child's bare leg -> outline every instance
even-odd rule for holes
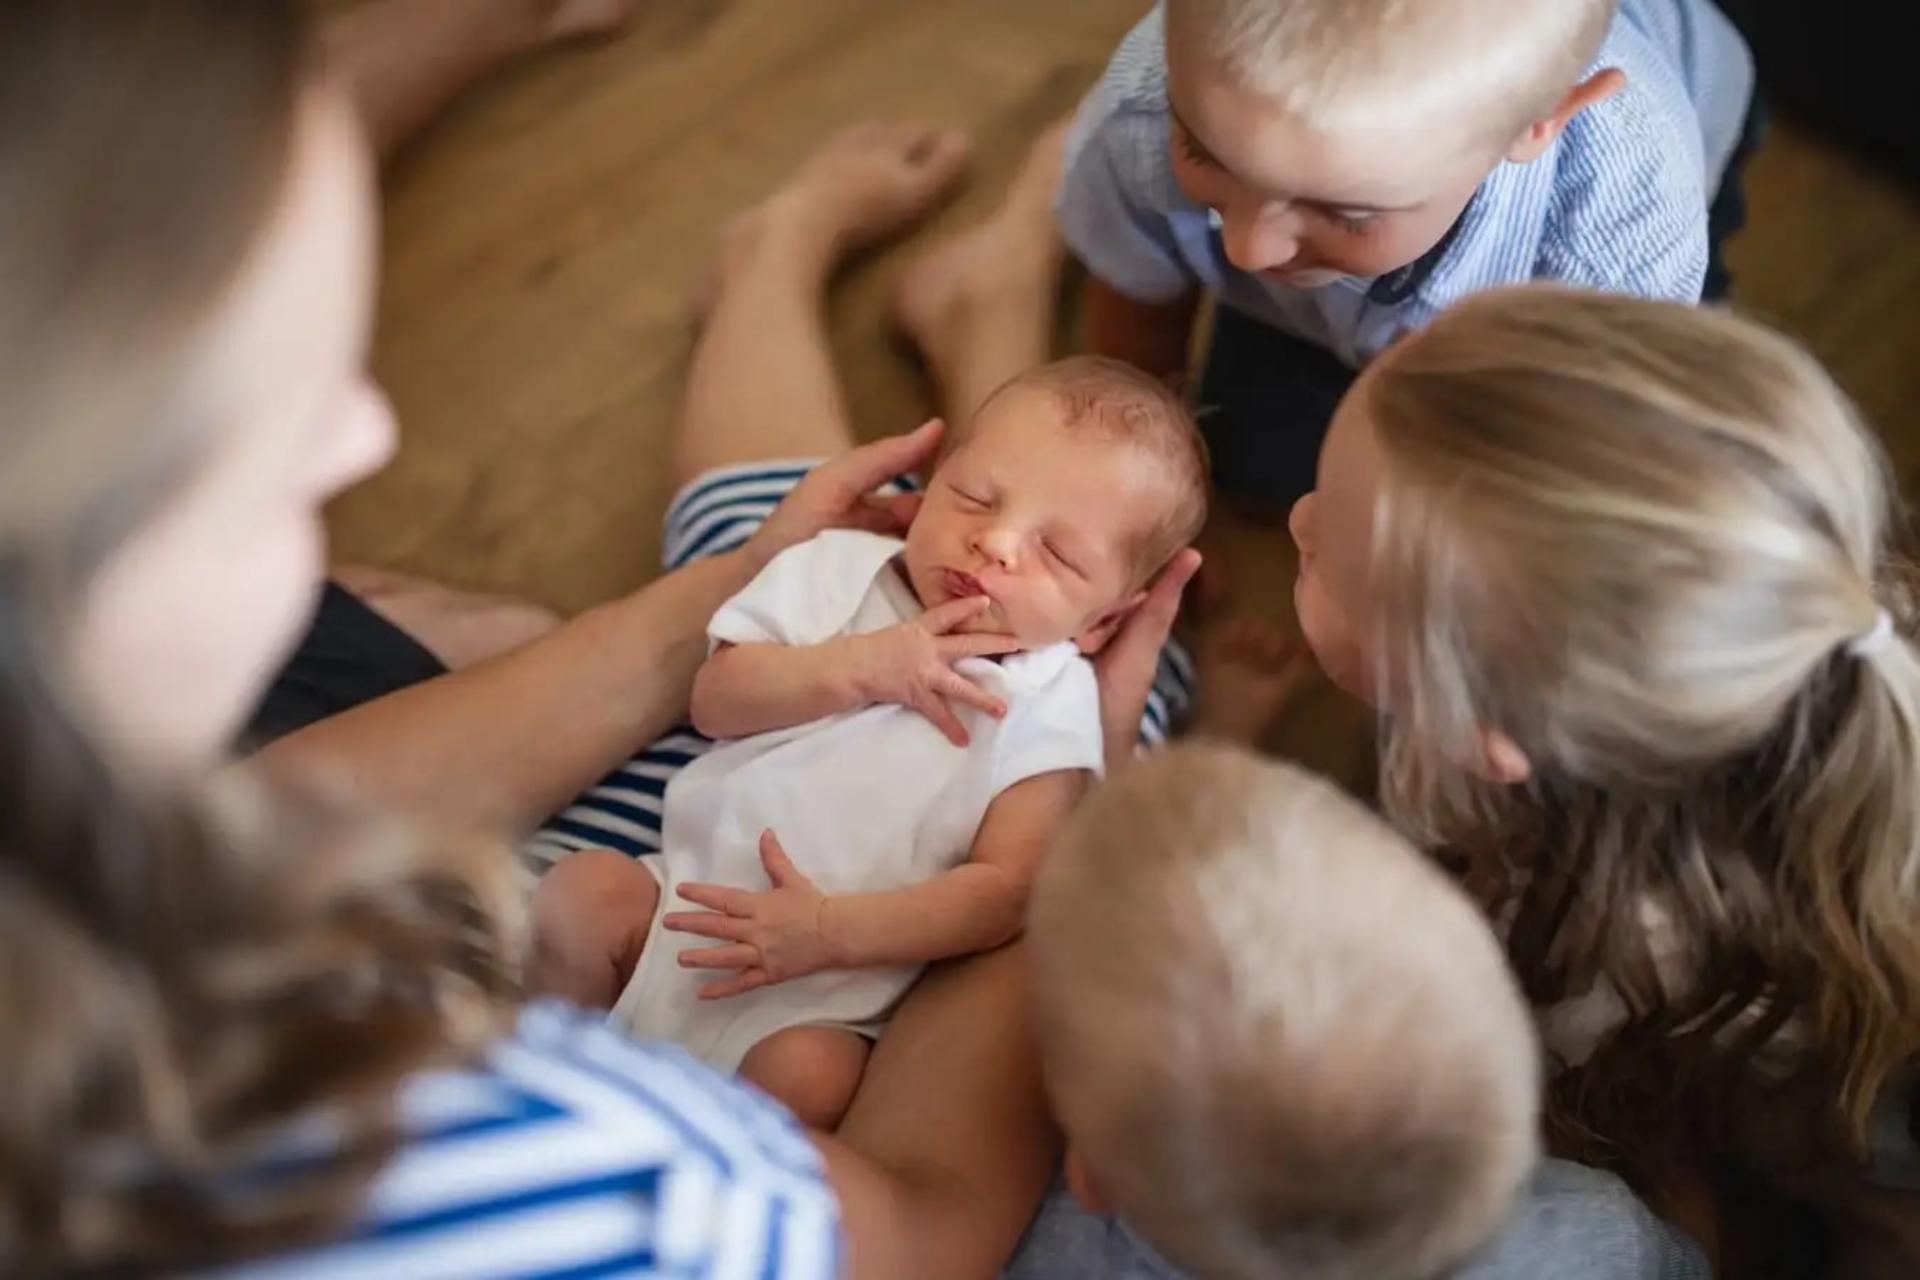
[[[333,16],[323,28],[327,51],[353,92],[377,151],[383,158],[395,151],[455,95],[486,73],[555,42],[610,32],[625,24],[635,0],[368,0]]]
[[[1052,202],[1060,180],[1065,124],[1053,126],[1034,143],[998,210],[982,224],[926,252],[902,278],[894,299],[895,322],[920,348],[940,389],[949,418],[964,422],[989,394],[1013,376],[1046,361],[1052,353],[1057,294],[1064,249],[1053,219]]]
[[[856,1033],[839,1028],[800,1026],[779,1031],[754,1045],[742,1061],[739,1074],[785,1104],[808,1127],[830,1133],[837,1127],[858,1088],[870,1050],[870,1042]]]
[[[851,254],[911,225],[945,201],[964,173],[969,151],[964,135],[923,125],[867,123],[844,130],[820,148],[767,200],[735,221],[723,235],[709,309],[689,378],[675,458],[676,481],[683,484],[714,467],[775,457],[831,456],[855,443],[826,331],[825,298],[834,270]]]
[[[329,577],[433,653],[450,670],[460,670],[515,650],[555,629],[560,618],[544,606],[507,596],[466,591],[391,570],[345,564],[332,569]]]
[[[526,984],[532,994],[558,996],[585,1008],[610,1009],[631,976],[649,933],[660,895],[658,883],[641,862],[610,850],[594,849],[572,854],[556,863],[541,880],[532,900],[534,947]]]

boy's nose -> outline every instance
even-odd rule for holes
[[[1234,266],[1248,272],[1260,272],[1285,266],[1297,256],[1299,241],[1299,223],[1297,215],[1285,205],[1262,204],[1230,208],[1223,213],[1222,241],[1227,255]]]

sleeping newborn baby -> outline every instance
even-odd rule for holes
[[[1103,752],[1097,689],[1089,661],[1143,599],[1152,576],[1197,534],[1206,514],[1205,452],[1185,405],[1160,383],[1118,362],[1084,356],[1047,365],[1008,382],[949,441],[905,540],[833,530],[782,553],[710,621],[712,652],[693,689],[694,724],[722,743],[678,773],[665,792],[662,854],[637,862],[598,850],[564,859],[545,877],[536,900],[538,986],[568,992],[606,991],[645,927],[638,962],[614,1006],[614,1019],[640,1035],[673,1038],[721,1069],[738,1070],[820,1129],[838,1124],[890,1009],[927,962],[997,946],[1020,932],[1036,863]]]

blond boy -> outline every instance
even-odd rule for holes
[[[1136,768],[1091,797],[1055,844],[1036,887],[1030,926],[1041,1049],[1048,1088],[1068,1142],[1067,1182],[1087,1205],[1119,1214],[1164,1257],[1194,1276],[1321,1280],[1431,1276],[1458,1264],[1499,1230],[1534,1165],[1541,1068],[1528,1014],[1488,924],[1463,894],[1387,826],[1324,780],[1221,747],[1184,746]]]
[[[1197,300],[1208,290],[1221,302],[1201,396],[1220,485],[1282,505],[1311,488],[1314,462],[1330,411],[1360,365],[1458,298],[1491,286],[1546,279],[1689,303],[1726,292],[1717,243],[1741,221],[1737,180],[1727,180],[1751,128],[1752,67],[1743,42],[1711,0],[1166,0],[1126,38],[1074,123],[1056,212],[1067,243],[1089,268],[1093,346],[1161,375],[1185,369]]]

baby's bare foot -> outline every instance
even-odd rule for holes
[[[1052,203],[1059,184],[1066,125],[1061,122],[1036,139],[999,208],[985,222],[922,253],[900,279],[893,297],[892,312],[895,325],[922,350],[938,376],[958,360],[957,352],[966,348],[972,330],[983,324],[1047,324],[1064,251],[1053,222]]]
[[[1194,733],[1258,748],[1315,677],[1318,669],[1308,647],[1284,628],[1263,618],[1247,616],[1219,620],[1203,630],[1199,646],[1198,696],[1193,723]]]

